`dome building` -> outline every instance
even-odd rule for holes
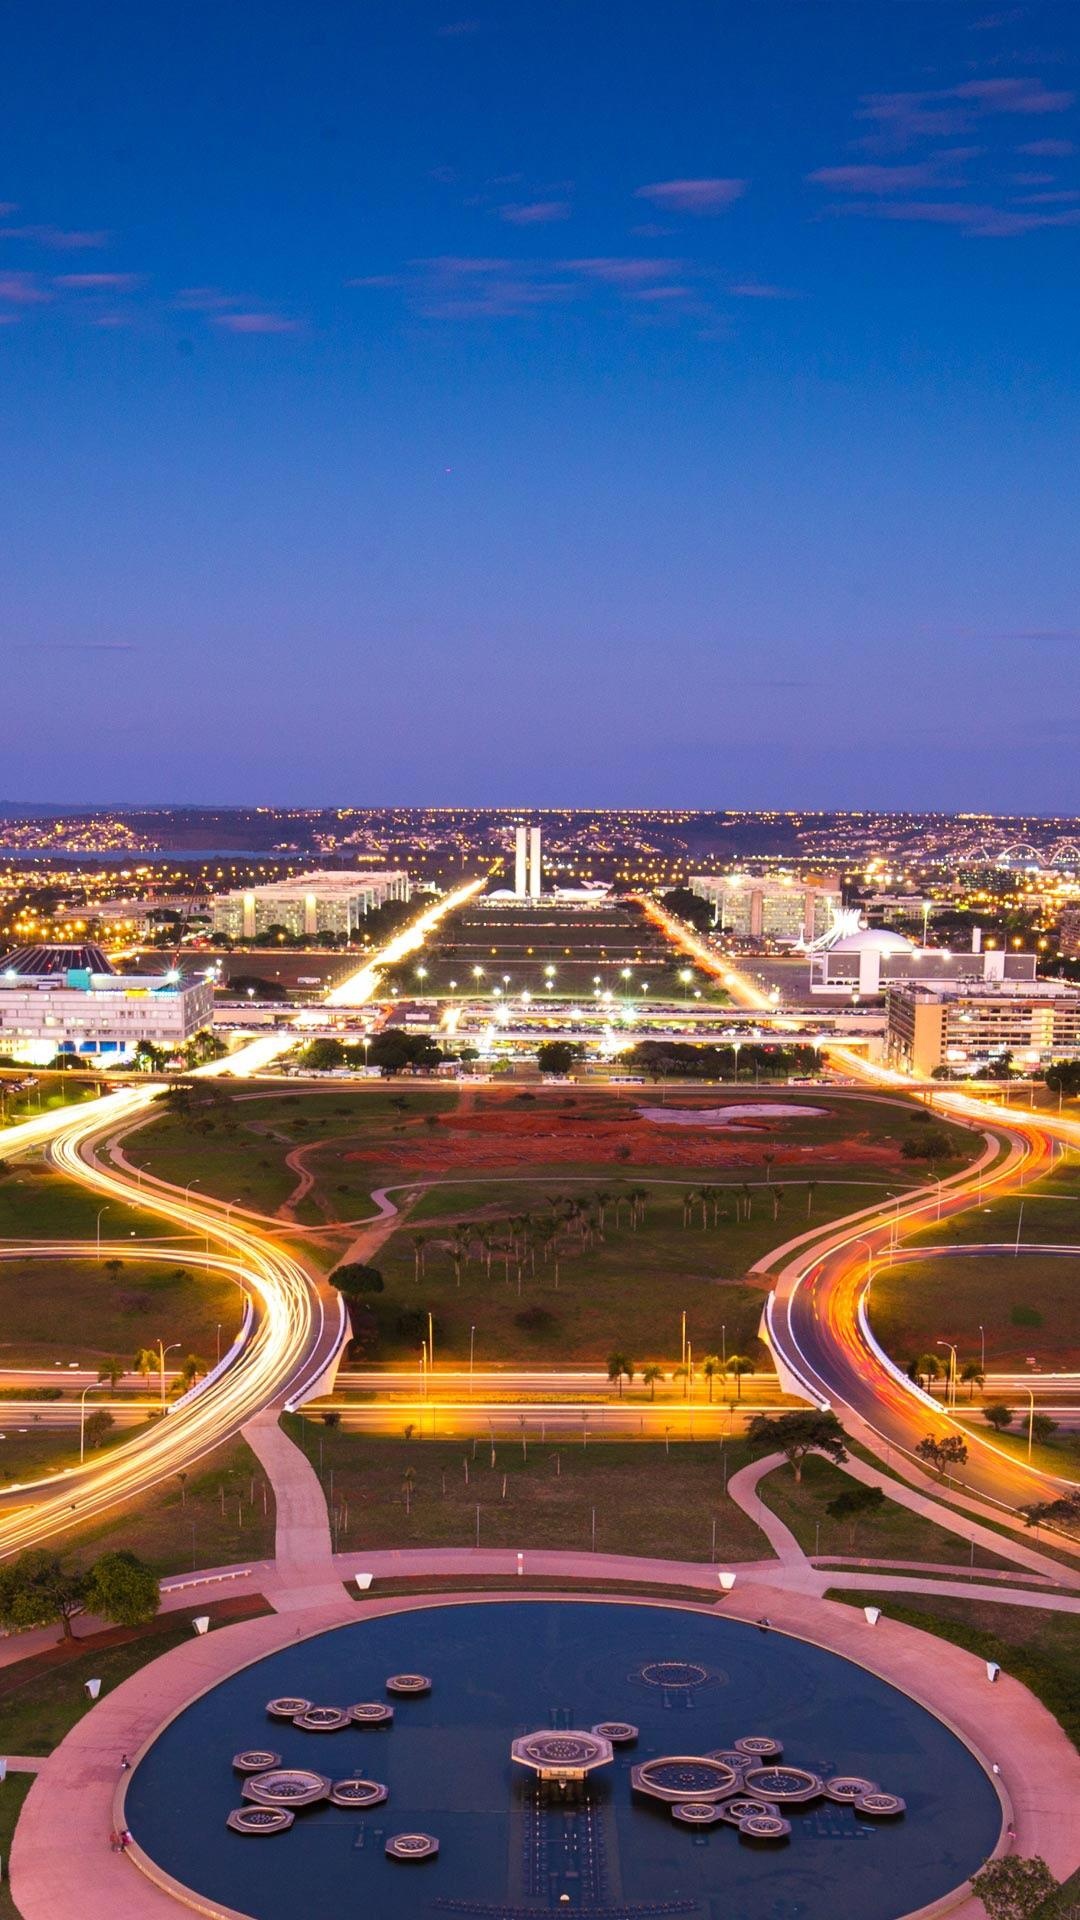
[[[927,984],[969,981],[1034,980],[1036,954],[993,948],[983,951],[977,933],[970,951],[923,947],[896,929],[860,926],[850,912],[839,916],[830,933],[811,950],[810,986],[812,994],[863,1001],[881,998],[891,985],[923,982]]]

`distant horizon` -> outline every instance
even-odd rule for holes
[[[905,815],[924,817],[1067,822],[1080,821],[1080,813],[1019,807],[986,809],[964,806],[949,808],[907,804],[885,805],[746,805],[735,802],[685,803],[674,799],[655,803],[604,802],[456,801],[397,800],[393,801],[339,800],[285,802],[270,800],[225,801],[203,800],[175,801],[164,800],[0,801],[0,822],[76,815],[107,810],[118,814],[269,811],[300,814],[345,810],[362,812],[423,811],[459,811],[525,813],[656,813],[671,811],[695,814],[743,814],[757,817],[829,814],[852,815]]]

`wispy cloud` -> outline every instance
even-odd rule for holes
[[[877,130],[863,144],[902,147],[925,137],[946,137],[969,130],[982,115],[1043,115],[1064,112],[1074,103],[1073,91],[1047,88],[1039,78],[1001,77],[970,80],[948,88],[865,95],[856,113],[860,120],[872,122]]]
[[[27,272],[16,271],[0,273],[0,298],[18,306],[31,306],[46,303],[50,298],[50,293],[41,287],[36,276]]]
[[[1049,138],[1024,143],[1017,147],[1017,152],[1031,157],[1044,158],[1065,158],[1073,156],[1077,151],[1076,143],[1068,139]]]
[[[560,222],[569,218],[572,210],[568,201],[555,199],[549,199],[503,205],[498,210],[499,216],[503,221],[516,226],[532,226]]]
[[[130,292],[142,283],[139,275],[113,272],[68,274],[53,276],[53,285],[64,290],[95,292]]]
[[[73,641],[72,642],[38,643],[19,643],[18,650],[33,652],[129,652],[139,650],[133,642]]]
[[[437,36],[443,38],[460,38],[475,35],[480,29],[480,22],[476,19],[461,19],[445,23],[436,29]]]
[[[983,238],[1008,238],[1017,237],[1045,228],[1070,227],[1080,224],[1080,209],[1041,213],[1020,211],[1015,208],[957,201],[856,202],[832,210],[901,223],[920,223],[954,228],[968,236]]]
[[[558,261],[559,270],[576,273],[616,286],[638,286],[646,282],[653,282],[683,270],[683,263],[674,259],[615,256],[595,256]]]
[[[30,241],[49,249],[60,251],[74,251],[100,248],[107,245],[111,237],[108,232],[101,230],[66,230],[47,225],[31,224],[0,229],[0,238]]]
[[[695,271],[687,262],[669,257],[626,255],[573,256],[552,259],[443,255],[412,261],[400,282],[412,308],[427,318],[456,319],[519,317],[544,308],[611,299],[628,304],[684,306],[687,313],[700,311],[700,296],[689,278]],[[383,285],[391,276],[372,276]],[[367,279],[347,284],[370,284]]]
[[[251,310],[219,313],[213,317],[213,324],[235,334],[248,335],[278,335],[299,332],[299,322],[270,311]]]
[[[800,295],[793,289],[769,283],[763,283],[751,280],[734,284],[727,289],[734,298],[773,301],[786,301],[798,299]]]
[[[962,184],[956,173],[957,165],[977,156],[980,149],[956,149],[918,163],[891,165],[876,163],[857,163],[817,169],[808,176],[810,182],[835,191],[882,196]]]
[[[635,190],[635,197],[646,200],[666,210],[708,215],[720,212],[742,197],[749,185],[745,179],[712,177],[676,179],[644,185]]]

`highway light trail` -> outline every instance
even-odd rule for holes
[[[378,987],[383,969],[417,951],[446,915],[464,904],[482,890],[487,878],[471,881],[438,901],[389,941],[385,948],[356,973],[333,989],[327,996],[325,1004],[332,1007],[361,1007],[372,998]]]

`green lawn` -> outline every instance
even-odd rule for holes
[[[944,1336],[961,1342],[960,1363],[980,1358],[980,1323],[985,1330],[987,1369],[1017,1370],[1031,1354],[1047,1370],[1075,1370],[1080,1364],[1080,1301],[1075,1282],[1076,1263],[1070,1257],[1023,1253],[1023,1243],[1076,1244],[1080,1262],[1080,1178],[1075,1167],[1066,1167],[1025,1190],[930,1227],[913,1238],[913,1246],[954,1243],[1015,1245],[1018,1225],[1021,1229],[1021,1252],[948,1256],[878,1265],[871,1292],[871,1318],[875,1334],[902,1365]]]
[[[83,1651],[64,1649],[68,1656],[48,1664],[38,1657],[4,1670],[0,1680],[0,1752],[47,1756],[91,1707],[83,1685],[89,1676],[102,1679],[102,1697],[147,1663],[192,1637],[189,1615],[164,1617],[157,1632],[113,1646],[95,1646]]]
[[[1074,1744],[1080,1747],[1080,1617],[1074,1614],[1057,1614],[1039,1609],[933,1595],[898,1596],[839,1589],[830,1591],[826,1597],[853,1606],[880,1605],[889,1617],[915,1626],[969,1650],[983,1660],[992,1660],[1028,1688],[1047,1706]]]
[[[65,1534],[56,1550],[85,1566],[103,1552],[124,1546],[146,1560],[160,1576],[265,1559],[273,1554],[275,1511],[273,1492],[256,1458],[242,1439],[227,1443],[191,1469],[183,1484],[177,1476],[151,1494],[117,1507],[98,1520]]]
[[[42,1165],[22,1159],[6,1167],[0,1166],[0,1240],[95,1239],[102,1202],[92,1191],[64,1179]],[[160,1236],[161,1223],[152,1216],[110,1200],[100,1222],[103,1241]]]
[[[433,1184],[408,1222],[385,1242],[376,1259],[386,1290],[372,1302],[380,1327],[379,1358],[398,1359],[419,1350],[419,1335],[402,1315],[431,1310],[437,1319],[437,1350],[444,1359],[467,1357],[471,1327],[476,1326],[476,1348],[488,1361],[513,1359],[552,1367],[563,1362],[601,1364],[616,1347],[628,1352],[636,1365],[653,1358],[669,1368],[681,1353],[681,1314],[687,1313],[687,1336],[698,1359],[711,1352],[760,1354],[756,1338],[765,1290],[744,1280],[753,1263],[785,1238],[865,1205],[885,1190],[881,1179],[821,1177],[807,1213],[807,1188],[787,1181],[751,1187],[751,1219],[736,1219],[737,1184],[715,1176],[723,1195],[716,1224],[701,1225],[700,1208],[684,1225],[682,1194],[700,1186],[700,1176],[682,1178],[675,1170],[591,1168],[583,1175],[558,1168],[530,1183],[523,1180]],[[570,1230],[559,1235],[557,1271],[554,1246],[545,1258],[544,1237],[552,1198],[569,1197],[594,1205],[598,1191],[614,1197],[640,1184],[649,1191],[645,1222],[632,1230],[627,1209],[606,1203],[603,1236],[587,1246]],[[475,1234],[458,1280],[451,1255],[455,1219],[470,1218],[494,1241],[491,1262]],[[515,1214],[536,1220],[535,1249],[521,1265],[499,1251],[510,1243],[507,1222]],[[521,1325],[518,1316],[536,1309],[548,1317],[537,1326]],[[417,1279],[415,1232],[424,1234],[423,1270]],[[445,1226],[424,1224],[432,1209]]]
[[[769,1508],[788,1526],[806,1553],[828,1559],[856,1555],[867,1559],[924,1561],[1001,1568],[1014,1564],[977,1546],[974,1561],[967,1541],[889,1499],[870,1516],[859,1516],[855,1524],[830,1518],[825,1509],[829,1501],[859,1484],[822,1456],[809,1456],[804,1465],[801,1485],[797,1485],[790,1466],[779,1468],[760,1481],[758,1491]]]
[[[94,1260],[0,1260],[0,1369],[78,1362],[86,1367],[114,1354],[130,1366],[138,1349],[164,1339],[167,1346],[177,1341],[212,1364],[217,1354],[219,1324],[222,1351],[226,1350],[240,1324],[242,1301],[238,1285],[225,1277],[184,1266],[182,1249],[174,1259],[149,1262],[126,1256],[119,1273]]]
[[[305,1450],[320,1475],[335,1517],[340,1550],[414,1546],[472,1546],[476,1539],[476,1508],[480,1506],[480,1543],[487,1546],[587,1550],[592,1544],[592,1516],[595,1510],[597,1551],[709,1562],[714,1518],[719,1561],[771,1558],[768,1542],[725,1494],[724,1455],[731,1474],[749,1457],[743,1443],[655,1445],[648,1443],[539,1444],[498,1438],[492,1468],[490,1442],[410,1440],[353,1435],[311,1419],[286,1418],[285,1429]],[[406,1503],[406,1474],[413,1474]]]
[[[34,1781],[34,1775],[10,1773],[0,1787],[0,1881],[0,1920],[19,1920],[19,1915],[11,1894],[9,1880],[9,1865],[14,1831],[26,1798]]]
[[[79,1435],[77,1422],[65,1427],[46,1426],[34,1408],[16,1413],[0,1404],[0,1487],[20,1486],[30,1481],[77,1465],[79,1461]],[[97,1451],[110,1450],[133,1439],[146,1423],[141,1420],[128,1424],[116,1424]],[[93,1412],[94,1400],[88,1395],[87,1410]]]

